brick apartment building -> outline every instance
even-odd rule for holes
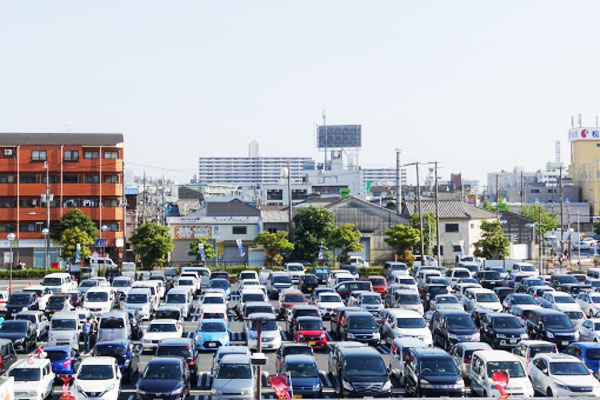
[[[100,239],[106,239],[106,244],[101,240],[97,241],[95,250],[100,253],[104,250],[116,262],[121,262],[124,232],[123,150],[123,134],[23,133],[0,133],[0,252],[7,253],[10,244],[7,238],[8,233],[15,233],[16,239],[13,243],[14,263],[25,262],[27,266],[44,267],[45,241],[42,229],[47,227],[48,211],[45,200],[47,188],[51,196],[49,215],[51,236],[63,215],[71,208],[78,208],[91,218],[99,228],[106,226],[105,230],[100,230]],[[49,259],[51,263],[59,262],[60,249],[50,240]],[[8,255],[4,254],[2,266],[6,265]]]

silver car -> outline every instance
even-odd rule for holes
[[[221,360],[216,370],[212,384],[211,395],[212,399],[246,399],[250,400],[254,399],[255,378],[249,355],[239,354],[226,354]]]
[[[468,378],[470,374],[470,368],[471,358],[474,352],[480,350],[492,350],[491,346],[484,342],[460,342],[455,345],[450,349],[449,353],[454,360],[460,371],[462,378]]]

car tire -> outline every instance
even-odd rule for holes
[[[482,394],[482,396],[483,398],[487,398],[488,396],[486,391],[484,390]]]
[[[547,388],[546,395],[548,397],[553,397],[553,393],[551,388]]]

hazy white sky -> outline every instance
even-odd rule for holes
[[[444,178],[461,170],[464,177],[484,179],[488,171],[512,168],[515,164],[538,170],[553,158],[555,139],[563,140],[563,159],[568,162],[567,130],[571,116],[582,112],[584,124],[592,124],[600,110],[595,92],[599,93],[600,3],[596,1],[320,1],[94,1],[19,1],[0,1],[0,131],[124,132],[126,140],[126,161],[187,172],[147,169],[152,174],[188,179],[197,170],[197,156],[246,155],[249,141],[259,141],[261,155],[295,155],[320,157],[315,148],[315,128],[325,108],[329,123],[363,124],[362,165],[370,167],[394,166],[396,146],[402,149],[403,162],[439,160]]]

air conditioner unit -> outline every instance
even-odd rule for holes
[[[4,151],[4,156],[13,156],[13,149],[11,148],[5,148]]]

